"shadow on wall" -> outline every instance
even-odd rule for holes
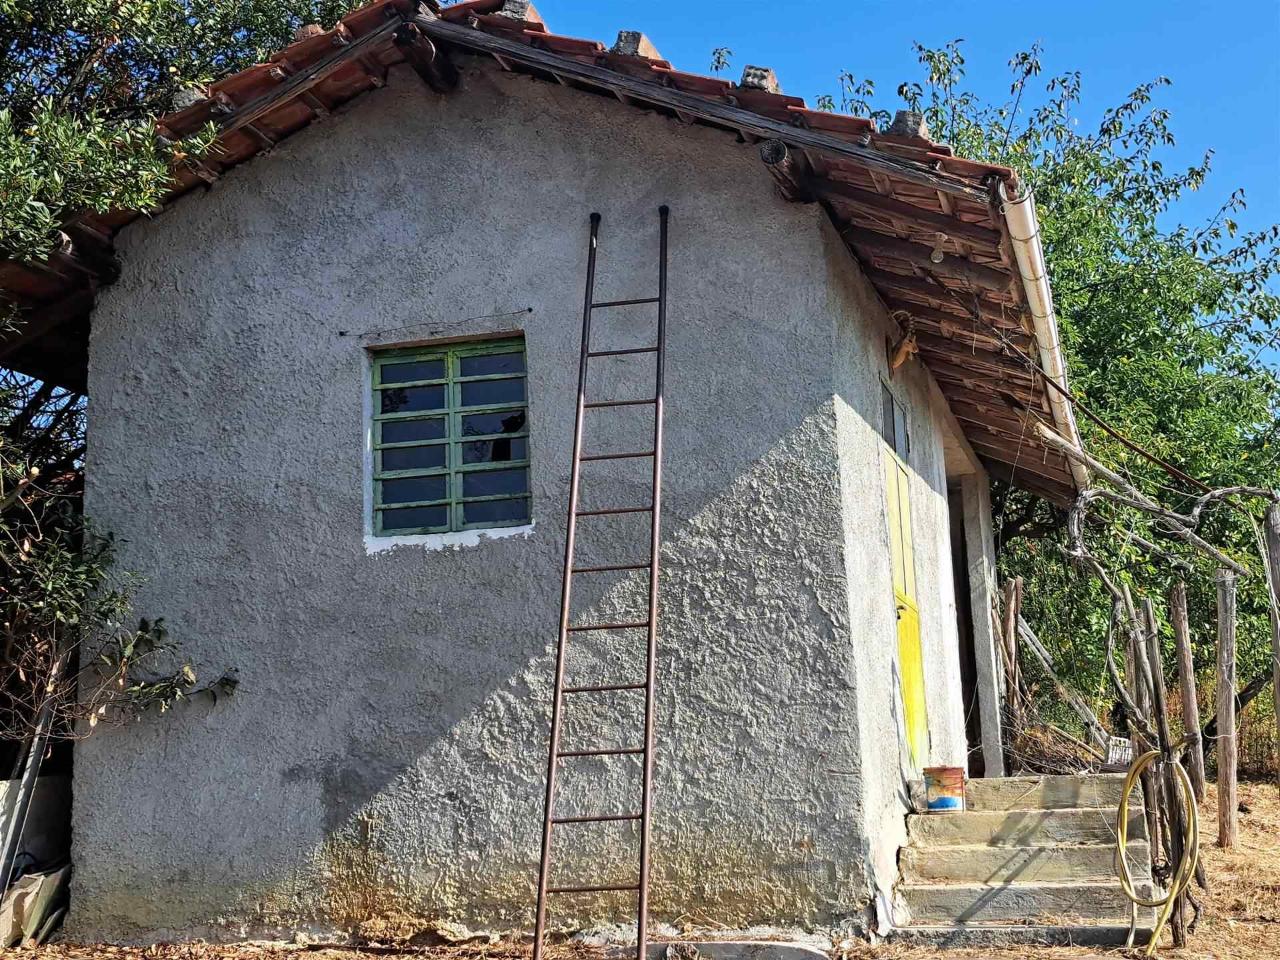
[[[867,900],[866,882],[848,853],[858,842],[856,798],[830,769],[857,769],[847,615],[839,604],[846,587],[840,575],[830,410],[821,408],[745,470],[714,500],[674,497],[664,538],[652,899],[654,915],[672,920],[701,914],[725,922],[814,922],[842,908],[855,915]],[[299,858],[298,875],[255,896],[258,924],[287,927],[316,912],[343,929],[443,916],[496,927],[530,924],[539,840],[555,621],[544,614],[542,624],[520,624],[500,638],[509,658],[478,687],[454,687],[428,730],[389,739],[373,723],[349,731],[345,757],[290,768],[285,777],[317,779],[325,799],[327,837],[319,849]],[[636,824],[573,825],[557,830],[556,869],[561,880],[625,882],[635,873]],[[574,759],[563,764],[559,808],[565,813],[619,812],[637,809],[640,763],[633,757]],[[642,694],[580,697],[566,709],[565,749],[632,744],[642,731]],[[570,646],[568,683],[595,683],[643,676],[643,630],[579,634]],[[576,577],[573,622],[587,624],[642,619],[647,587],[644,573]],[[573,925],[627,914],[625,895],[608,894],[553,904],[553,919]],[[648,486],[620,475],[584,491],[584,509],[594,488],[636,503]],[[647,525],[642,517],[606,521],[635,525],[629,536],[613,531],[605,543],[647,547]],[[629,559],[602,555],[582,527],[581,564]],[[455,779],[435,766],[443,756],[449,766],[470,764],[480,777]]]

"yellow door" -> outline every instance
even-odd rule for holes
[[[908,472],[897,456],[886,447],[885,454],[887,499],[894,595],[897,617],[898,664],[907,738],[913,763],[918,767],[925,762],[928,746],[928,730],[924,683],[924,678],[911,526]]]

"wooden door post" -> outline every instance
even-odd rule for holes
[[[1280,502],[1272,502],[1266,512],[1264,522],[1264,539],[1266,550],[1266,558],[1270,584],[1270,601],[1271,637],[1273,661],[1272,667],[1274,702],[1274,708],[1278,740],[1280,740]]]
[[[1194,738],[1188,747],[1188,770],[1197,803],[1203,802],[1205,794],[1205,772],[1203,744],[1200,737],[1201,724],[1194,672],[1193,652],[1190,633],[1185,582],[1178,580],[1173,585],[1170,596],[1170,615],[1174,635],[1184,734]]]
[[[1218,616],[1217,687],[1216,695],[1217,711],[1217,769],[1219,833],[1218,846],[1225,848],[1233,847],[1238,837],[1237,748],[1235,701],[1236,671],[1235,655],[1236,583],[1235,577],[1228,569],[1220,569],[1217,574]]]

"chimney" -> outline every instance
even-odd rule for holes
[[[541,24],[543,21],[540,15],[529,0],[505,0],[500,10],[497,11],[497,15],[515,20]]]
[[[922,113],[904,110],[898,110],[895,115],[892,123],[886,133],[890,135],[905,138],[917,138],[930,139],[929,129]]]
[[[618,33],[617,39],[611,50],[612,53],[658,60],[662,59],[661,54],[644,33],[637,31],[623,30]]]
[[[756,89],[780,95],[782,91],[775,73],[772,68],[748,65],[744,69],[739,86],[745,88]]]

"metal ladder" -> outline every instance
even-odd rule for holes
[[[574,429],[562,597],[557,652],[534,940],[534,960],[542,959],[548,895],[628,891],[637,893],[637,959],[645,959],[648,901],[650,821],[654,736],[655,662],[657,633],[663,431],[663,390],[667,281],[668,206],[659,207],[660,227],[658,296],[602,302],[594,302],[595,269],[600,213],[591,213],[575,425]],[[593,822],[640,822],[639,874],[636,883],[603,883],[580,885],[549,885],[553,829]],[[603,812],[587,815],[561,815],[555,809],[558,766],[564,759],[623,755],[640,755],[642,762],[641,809],[633,812]],[[560,742],[562,714],[566,696],[638,691],[644,693],[644,732],[642,745],[563,750]],[[565,685],[566,652],[571,635],[583,631],[635,629],[647,629],[646,679],[572,687]],[[575,575],[648,569],[649,575],[647,610],[645,620],[584,625],[570,624],[572,583]],[[577,518],[646,512],[651,514],[648,562],[631,562],[579,567],[574,566]],[[650,504],[578,510],[581,465],[586,462],[638,458],[652,459],[652,496]],[[653,448],[642,452],[582,454],[584,413],[595,408],[650,406],[654,407]],[[588,402],[585,397],[589,360],[593,358],[655,354],[656,364],[654,397]],[[593,310],[637,304],[657,304],[656,343],[649,347],[593,351],[591,347],[591,323]]]

